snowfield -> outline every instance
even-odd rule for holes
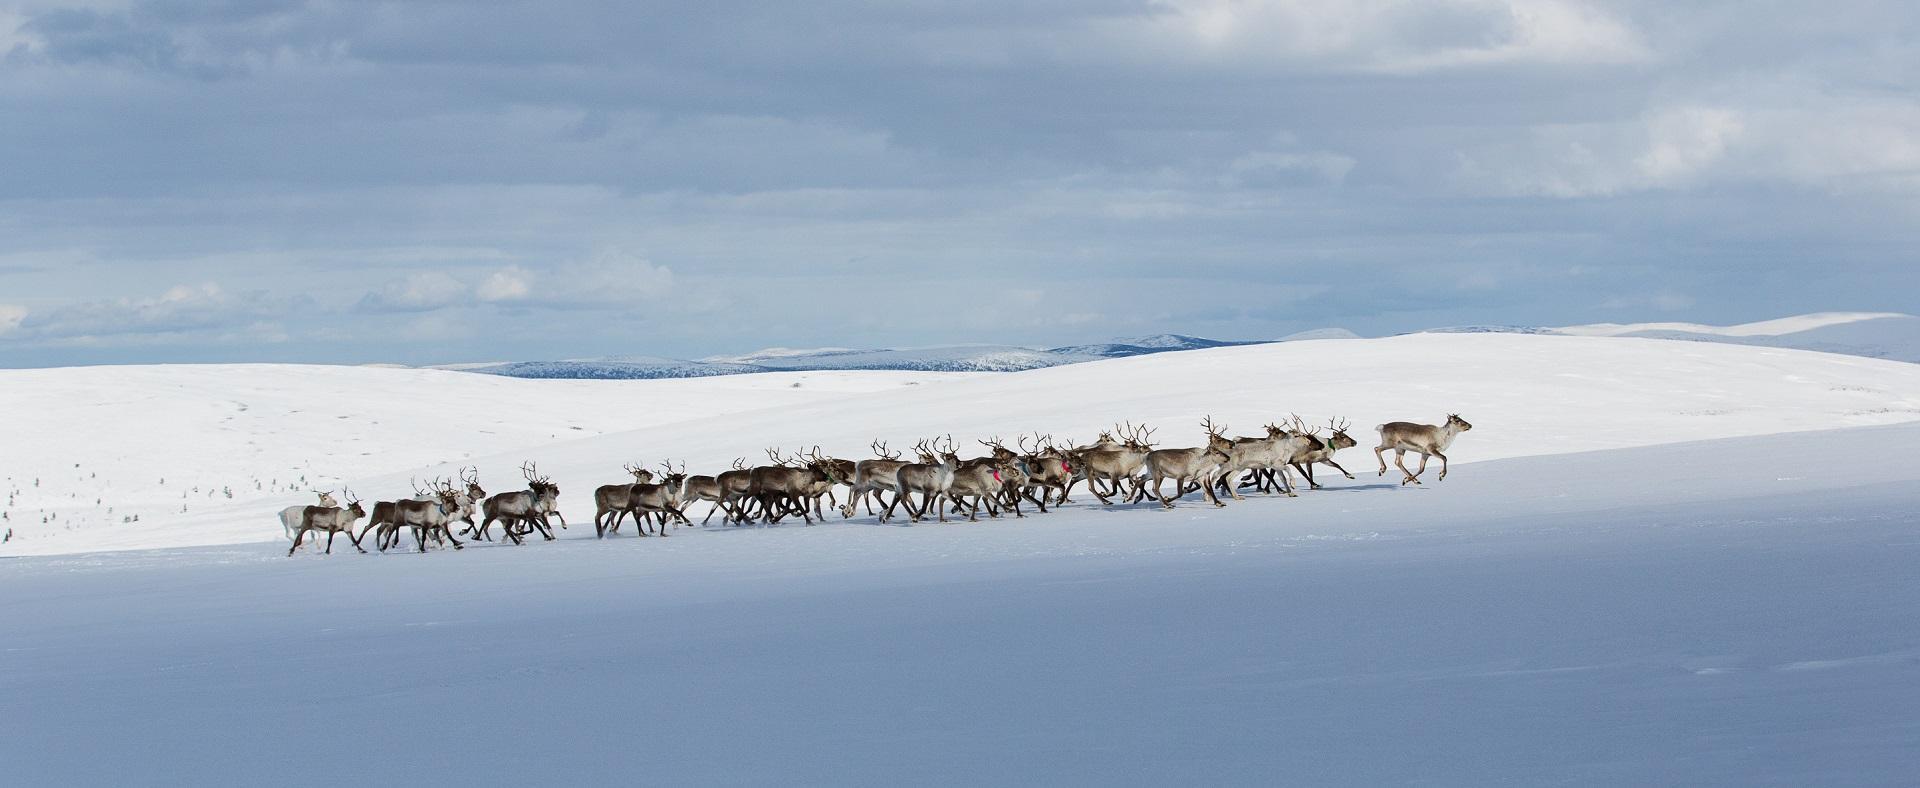
[[[1920,469],[1906,449],[1920,439],[1920,366],[1811,352],[1612,337],[1437,334],[1285,343],[1138,357],[1009,374],[818,373],[663,381],[532,381],[391,369],[169,367],[0,373],[0,398],[17,413],[6,445],[117,445],[110,452],[5,456],[7,475],[57,484],[93,469],[173,503],[148,477],[166,466],[245,476],[291,469],[346,478],[369,499],[406,492],[406,477],[475,462],[490,490],[508,489],[523,458],[556,477],[571,527],[557,542],[433,552],[286,556],[274,510],[307,497],[283,491],[191,502],[187,514],[55,529],[19,524],[0,564],[0,760],[11,783],[608,782],[770,784],[1905,784],[1920,772],[1920,582]],[[814,526],[679,528],[671,538],[592,540],[590,487],[619,479],[621,462],[672,457],[709,471],[771,443],[855,456],[876,435],[901,446],[935,432],[969,438],[1039,429],[1084,440],[1115,418],[1153,423],[1164,446],[1192,444],[1207,413],[1245,434],[1293,410],[1311,420],[1348,416],[1362,445],[1339,457],[1358,477],[1294,499],[1258,496],[1223,509],[1077,506],[1016,521],[881,526],[866,516]],[[1393,419],[1437,420],[1455,410],[1476,424],[1455,443],[1453,476],[1410,489],[1373,475],[1371,425]]]

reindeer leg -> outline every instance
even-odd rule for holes
[[[326,545],[325,554],[330,555],[331,544],[337,531],[329,530],[328,533],[328,539]]]
[[[1443,482],[1447,475],[1448,463],[1447,456],[1435,450],[1432,455],[1439,457],[1442,462],[1442,466],[1437,479]],[[1423,459],[1423,468],[1424,466],[1424,457]]]
[[[1214,490],[1214,486],[1210,481],[1208,484],[1202,485],[1202,489],[1208,501],[1212,503],[1217,508],[1227,506],[1224,502],[1220,501]]]
[[[1384,476],[1387,470],[1387,465],[1382,452],[1390,446],[1386,445],[1375,447],[1374,452],[1379,463],[1379,476]],[[1396,453],[1396,463],[1399,455]]]
[[[1418,484],[1419,482],[1418,478],[1419,472],[1409,471],[1405,468],[1403,460],[1404,450],[1397,450],[1395,463],[1405,475],[1401,483],[1403,485],[1411,483]],[[1421,457],[1421,472],[1423,472],[1426,459],[1426,455],[1422,452]]]
[[[1310,490],[1317,490],[1323,488],[1314,480],[1314,462],[1308,462],[1303,465],[1294,463],[1293,467],[1302,474],[1308,482]]]
[[[287,555],[291,557],[301,545],[306,531],[303,527],[301,530],[295,532],[292,546],[289,550]]]
[[[1330,458],[1322,461],[1326,464],[1333,467],[1342,473],[1348,480],[1353,480],[1355,477],[1349,472]]]

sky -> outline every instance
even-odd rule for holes
[[[1452,325],[1667,320],[1731,323],[1823,310],[1920,311],[1920,7],[1910,3],[1275,0],[791,2],[52,2],[0,0],[0,366],[207,361],[442,363],[640,354],[687,358],[773,346],[1055,345],[1163,332],[1252,340],[1329,326],[1374,335]]]

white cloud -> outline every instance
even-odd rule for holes
[[[1277,181],[1291,183],[1304,179],[1310,182],[1339,185],[1357,163],[1352,157],[1328,152],[1296,153],[1258,151],[1239,156],[1229,164],[1228,185],[1261,185]]]
[[[614,249],[605,249],[584,260],[569,262],[538,270],[516,265],[490,272],[475,289],[481,301],[505,305],[562,308],[623,308],[639,300],[661,297],[674,288],[674,275],[669,268],[654,264],[642,257]]]
[[[4,335],[10,340],[79,345],[147,344],[181,341],[225,342],[229,341],[272,342],[286,339],[280,322],[303,305],[296,301],[257,292],[230,294],[214,282],[195,285],[175,285],[157,297],[124,297],[73,302],[45,310],[26,312]]]
[[[1541,126],[1526,130],[1522,139],[1496,143],[1462,154],[1458,175],[1471,188],[1510,195],[1559,197],[1566,198],[1604,196],[1690,185],[1717,167],[1741,141],[1748,125],[1740,112],[1722,107],[1682,106],[1662,110],[1625,123]]]
[[[390,283],[380,290],[369,292],[358,302],[357,309],[366,312],[421,312],[435,310],[463,302],[473,290],[459,280],[442,271],[424,271],[411,274],[400,280]]]
[[[1109,23],[1108,29],[1126,45],[1123,51],[1142,51],[1173,59],[1297,65],[1310,68],[1406,74],[1468,67],[1517,64],[1616,64],[1646,61],[1653,54],[1629,22],[1578,0],[1452,0],[1448,2],[1414,3],[1391,0],[1161,0],[1162,13],[1145,18]]]
[[[0,304],[0,337],[4,337],[17,329],[28,313],[27,309],[18,305]]]
[[[510,303],[528,300],[532,294],[533,274],[529,271],[518,266],[512,266],[489,273],[476,288],[476,294],[480,300],[492,303]]]

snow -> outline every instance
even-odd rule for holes
[[[0,713],[12,722],[0,752],[15,783],[564,782],[922,784],[1901,784],[1920,769],[1912,710],[1920,697],[1920,585],[1912,583],[1915,467],[1906,455],[1920,428],[1904,425],[1460,465],[1447,482],[1403,490],[1370,476],[1296,499],[1257,499],[1220,510],[1072,512],[978,525],[879,527],[865,520],[810,527],[681,529],[674,538],[478,547],[458,553],[278,557],[268,545],[12,560],[0,580],[11,620],[0,644]]]
[[[1606,323],[1555,328],[1555,332],[1579,336],[1621,336],[1653,332],[1676,332],[1727,337],[1771,337],[1797,333],[1833,326],[1892,318],[1911,318],[1912,316],[1896,313],[1852,312],[1821,312],[1729,326],[1714,326],[1694,323],[1668,322],[1625,324]]]
[[[1341,339],[1358,339],[1360,335],[1348,329],[1336,327],[1329,327],[1298,332],[1281,337],[1274,341],[1283,342],[1314,340]]]
[[[0,479],[10,496],[0,528],[14,531],[0,555],[248,541],[258,535],[239,532],[210,540],[190,536],[204,516],[223,517],[312,502],[308,489],[337,488],[343,479],[369,501],[410,491],[407,476],[527,447],[757,409],[829,402],[850,393],[945,381],[956,376],[942,373],[815,372],[661,381],[535,381],[434,370],[288,365],[160,365],[0,371],[0,408],[21,416],[0,422]],[[484,470],[494,486],[519,479],[516,462]]]
[[[531,459],[563,485],[561,509],[570,522],[591,516],[591,487],[620,481],[625,462],[685,461],[696,472],[725,470],[736,456],[760,460],[764,446],[821,446],[829,455],[863,457],[875,437],[903,449],[919,438],[948,433],[969,448],[975,439],[1042,430],[1083,442],[1121,418],[1151,424],[1165,447],[1198,442],[1200,417],[1210,414],[1241,435],[1295,412],[1310,423],[1348,418],[1364,452],[1375,424],[1395,419],[1437,423],[1455,411],[1476,425],[1453,456],[1468,461],[1920,420],[1920,365],[1785,350],[1637,339],[1481,334],[1420,334],[1381,339],[1305,341],[1151,355],[1008,374],[947,374],[856,371],[654,381],[523,381],[443,372],[313,367],[166,367],[16,372],[4,405],[50,417],[9,424],[0,438],[12,445],[73,445],[40,456],[9,455],[0,470],[16,481],[38,474],[59,486],[23,492],[16,506],[29,516],[0,556],[273,541],[282,536],[275,512],[310,497],[284,488],[290,474],[347,482],[368,501],[410,494],[410,475],[453,475],[461,464],[475,464],[490,492],[519,482],[518,465]],[[241,491],[271,479],[284,487],[228,501],[213,492],[225,484]],[[140,506],[141,524],[122,524],[106,507]],[[109,465],[86,446],[123,445]],[[43,507],[60,515],[44,527],[33,512]],[[151,429],[138,419],[163,416]]]
[[[876,435],[895,442],[951,431],[957,440],[1040,428],[1081,439],[1118,417],[1153,423],[1166,446],[1195,442],[1205,413],[1246,434],[1283,415],[1351,417],[1362,446],[1339,457],[1358,476],[1291,499],[1256,496],[1223,509],[1072,506],[1051,514],[970,524],[879,525],[866,516],[815,526],[679,528],[672,538],[595,540],[577,524],[555,542],[425,553],[285,555],[273,511],[306,496],[285,491],[206,503],[132,527],[19,528],[0,559],[0,720],[0,761],[17,784],[126,783],[558,782],[924,784],[1902,784],[1919,772],[1920,584],[1913,583],[1920,365],[1794,350],[1630,338],[1424,333],[1384,339],[1313,340],[1135,357],[1008,374],[808,373],[660,381],[532,381],[414,370],[256,366],[0,372],[0,404],[34,416],[5,426],[7,475],[41,475],[55,497],[92,484],[59,476],[74,462],[172,506],[173,487],[138,488],[157,467],[241,477],[303,467],[347,476],[368,499],[405,492],[405,476],[472,461],[495,490],[529,457],[560,482],[568,520],[585,522],[591,485],[617,480],[621,461],[681,458],[700,471],[773,443],[855,456]],[[1373,475],[1370,426],[1391,419],[1437,420],[1455,410],[1476,424],[1453,445],[1453,475],[1415,488]]]

